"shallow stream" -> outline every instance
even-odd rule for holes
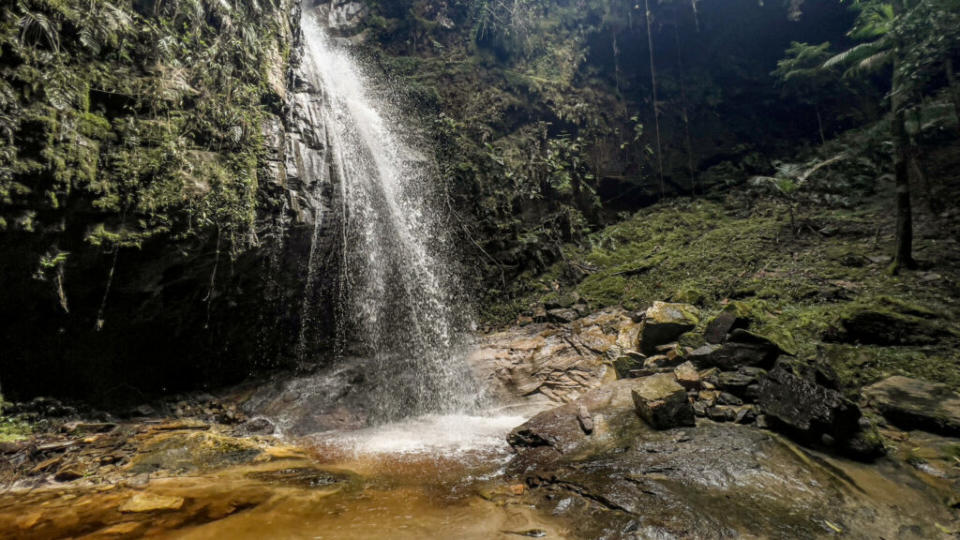
[[[341,539],[390,538],[479,538],[564,537],[560,527],[519,500],[525,488],[509,484],[502,471],[510,453],[504,436],[513,427],[523,422],[527,414],[512,413],[487,416],[433,415],[354,432],[317,435],[296,441],[296,446],[271,449],[251,462],[197,475],[143,478],[111,485],[64,488],[55,487],[0,495],[0,531],[12,538],[130,538],[139,537],[207,539],[278,538]]]

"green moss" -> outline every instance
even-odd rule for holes
[[[953,296],[946,288],[957,273],[948,263],[938,264],[938,273],[951,274],[938,282],[921,281],[921,275],[888,276],[882,263],[870,263],[877,254],[875,239],[877,207],[867,204],[855,210],[817,208],[815,215],[820,227],[842,232],[826,236],[811,234],[795,240],[777,216],[778,203],[759,200],[749,213],[714,201],[679,201],[653,206],[574,245],[564,246],[564,262],[558,263],[539,276],[522,276],[512,291],[522,301],[499,304],[500,313],[512,315],[550,298],[576,292],[593,308],[619,305],[631,310],[645,307],[658,300],[700,300],[704,322],[725,310],[751,322],[750,330],[773,340],[785,350],[804,359],[822,358],[833,366],[848,392],[894,373],[944,382],[960,390],[960,328],[955,306],[945,300]],[[824,343],[825,336],[835,335],[845,318],[864,309],[908,321],[923,339],[912,338],[891,346]],[[703,332],[703,321],[695,332]]]
[[[28,423],[9,417],[0,416],[0,443],[11,442],[15,442],[27,439],[32,432],[32,427]]]
[[[79,117],[77,128],[81,134],[92,139],[103,141],[111,141],[114,137],[112,126],[109,120],[102,116],[84,111]]]

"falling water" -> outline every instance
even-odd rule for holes
[[[449,256],[452,244],[444,233],[444,220],[436,204],[430,163],[399,127],[389,95],[376,93],[357,61],[344,49],[335,45],[311,14],[303,15],[305,50],[303,73],[321,92],[332,170],[342,191],[341,333],[349,351],[373,360],[367,378],[372,385],[370,395],[376,419],[391,420],[416,414],[465,410],[475,403],[477,393],[464,362],[464,329],[468,320]]]

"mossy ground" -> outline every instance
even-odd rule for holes
[[[32,432],[31,426],[27,423],[11,418],[0,415],[0,443],[16,442],[27,439]]]
[[[943,382],[960,390],[960,328],[957,324],[960,250],[954,231],[955,218],[922,214],[916,219],[915,255],[922,269],[891,276],[887,268],[893,242],[894,212],[885,198],[870,199],[851,209],[822,207],[801,209],[794,217],[798,232],[793,234],[786,206],[780,201],[746,197],[744,193],[732,193],[724,200],[677,200],[655,205],[593,235],[585,244],[565,246],[564,259],[540,275],[526,274],[514,283],[516,299],[487,307],[487,319],[502,324],[537,305],[576,293],[592,309],[619,304],[628,309],[643,309],[657,299],[696,303],[705,313],[701,327],[725,306],[738,301],[738,308],[749,311],[754,330],[775,339],[786,350],[801,357],[825,359],[832,364],[848,391],[895,373]],[[854,309],[868,309],[931,321],[946,332],[946,336],[929,346],[882,346],[824,343],[824,334]]]

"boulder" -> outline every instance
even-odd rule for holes
[[[906,430],[918,429],[950,436],[960,436],[960,396],[945,385],[899,376],[893,376],[865,388],[862,395],[876,408],[892,423]]]
[[[619,378],[628,378],[632,376],[631,372],[642,368],[646,359],[646,356],[636,351],[629,350],[622,353],[613,363],[614,367]]]
[[[751,367],[742,367],[736,371],[730,372],[720,372],[712,379],[717,387],[724,391],[746,399],[756,399],[757,395],[754,395],[754,390],[759,383],[765,371],[759,368]]]
[[[696,368],[691,362],[688,361],[678,366],[674,370],[674,375],[679,384],[688,390],[698,390],[700,387],[700,375]]]
[[[707,343],[716,344],[722,343],[730,332],[735,329],[744,329],[748,327],[750,321],[748,317],[749,312],[749,308],[740,302],[733,302],[724,307],[722,311],[708,323],[704,332],[704,337]]]
[[[547,320],[551,322],[563,324],[569,323],[577,320],[581,315],[574,309],[559,308],[557,309],[551,309],[546,312]]]
[[[767,338],[741,329],[735,329],[722,346],[714,345],[708,345],[694,351],[687,357],[699,367],[717,367],[724,370],[735,370],[743,366],[768,369],[784,351],[775,343]]]
[[[859,420],[862,414],[856,405],[836,391],[822,386],[788,371],[785,367],[779,366],[763,378],[760,385],[759,407],[769,420],[773,420],[773,425],[806,442],[823,442],[825,434],[833,442],[841,445],[860,430]]]
[[[612,382],[591,390],[576,400],[558,407],[541,412],[509,433],[507,441],[521,457],[514,465],[520,469],[533,464],[542,465],[568,459],[582,458],[611,447],[619,446],[643,433],[651,431],[635,414],[631,390],[646,384],[646,379],[625,379]]]
[[[655,353],[658,346],[673,342],[683,334],[695,328],[699,321],[699,311],[693,305],[673,303],[655,302],[652,306],[646,310],[640,333],[640,350],[645,354],[650,355]]]
[[[686,390],[674,378],[673,374],[658,374],[643,379],[643,383],[632,390],[632,394],[637,414],[651,426],[659,430],[682,426],[691,426],[695,425],[693,408],[688,400]]]

